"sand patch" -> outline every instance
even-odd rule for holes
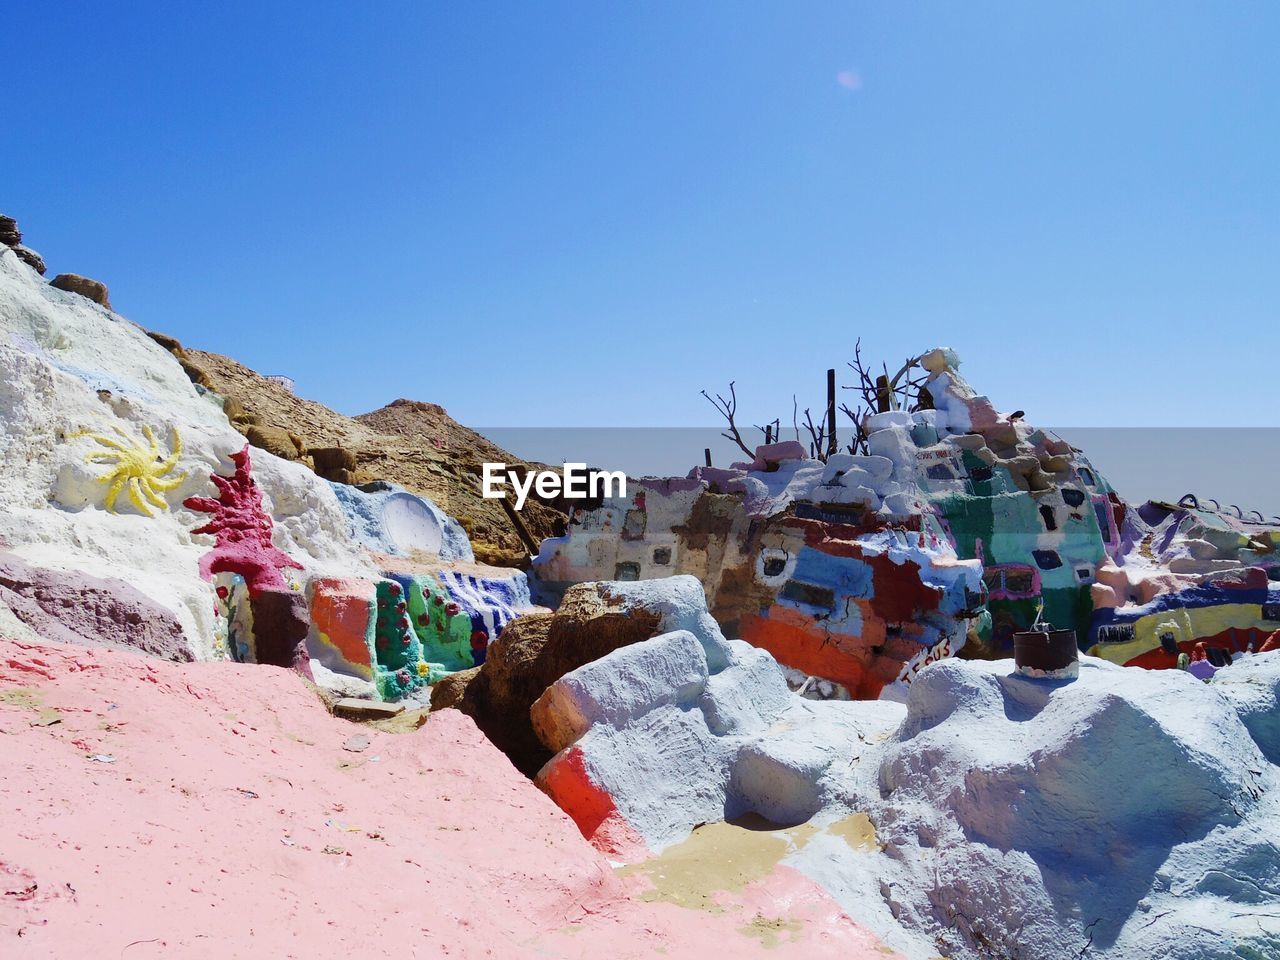
[[[42,694],[38,689],[25,687],[13,687],[0,692],[0,703],[28,710],[38,710],[42,704]]]
[[[875,827],[865,813],[858,812],[828,825],[825,831],[843,839],[850,848],[856,850],[861,849],[871,851],[879,848]]]
[[[687,908],[721,913],[724,909],[719,893],[740,893],[750,884],[767,876],[794,847],[785,830],[756,828],[739,821],[710,823],[697,828],[683,841],[648,860],[618,868],[619,875],[640,875],[652,882],[652,889],[641,895],[644,900],[670,902]]]
[[[797,938],[802,929],[802,925],[797,921],[790,921],[779,918],[767,918],[762,915],[756,915],[750,923],[738,928],[740,933],[758,938],[764,947],[772,949],[784,942],[791,942]]]

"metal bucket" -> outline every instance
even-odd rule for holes
[[[1078,649],[1075,630],[1030,630],[1013,634],[1015,664],[1020,669],[1027,668],[1035,671],[1052,672],[1063,670],[1078,661]]]

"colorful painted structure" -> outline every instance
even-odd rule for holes
[[[872,419],[873,455],[836,454],[825,463],[807,458],[798,442],[759,447],[755,461],[727,469],[697,468],[684,479],[639,480],[630,499],[615,498],[573,517],[567,536],[545,541],[533,567],[540,587],[554,593],[569,583],[595,579],[634,580],[681,574],[694,574],[705,588],[712,613],[728,633],[770,651],[782,664],[837,683],[859,698],[903,697],[919,667],[940,657],[954,655],[985,622],[982,563],[958,556],[946,529],[917,486],[906,481],[915,474],[917,440],[936,440],[935,410],[919,414],[887,413]]]
[[[470,565],[465,571],[443,568],[430,572],[389,572],[382,578],[311,577],[295,596],[302,627],[299,639],[303,657],[328,673],[352,679],[382,699],[397,700],[452,673],[481,664],[491,638],[496,638],[507,623],[532,607],[525,575],[519,571]],[[262,604],[239,577],[222,577],[216,585],[218,612],[225,631],[227,656],[241,662],[280,663],[281,652],[265,659],[262,632],[254,628]]]
[[[216,649],[232,660],[292,667],[311,677],[338,676],[358,681],[352,692],[371,693],[385,700],[398,700],[448,675],[483,663],[489,642],[519,613],[532,607],[524,573],[480,566],[458,559],[454,568],[437,558],[428,571],[401,572],[390,568],[379,578],[312,576],[303,580],[290,573],[301,566],[272,543],[272,519],[264,510],[262,493],[252,478],[248,446],[230,456],[235,469],[231,476],[210,475],[220,497],[190,497],[183,505],[213,515],[210,521],[192,532],[216,536],[216,546],[200,561],[201,574],[213,581]],[[380,537],[379,523],[400,535],[393,545],[424,543],[435,553],[470,554],[469,543],[458,541],[454,523],[428,501],[394,489],[362,498],[357,490],[341,498],[359,538]]]
[[[1099,628],[1145,615],[1140,611],[1103,612],[1195,586],[1207,575],[1259,563],[1280,567],[1280,532],[1265,525],[1170,505],[1130,509],[1080,450],[1015,415],[1004,415],[960,377],[955,352],[938,348],[921,358],[928,374],[922,397],[933,409],[884,412],[867,419],[867,455],[832,454],[825,463],[808,458],[799,442],[758,447],[754,461],[725,469],[695,468],[685,479],[639,479],[629,500],[615,498],[574,516],[566,536],[545,541],[533,565],[539,588],[554,596],[570,583],[591,580],[636,580],[691,573],[704,584],[713,613],[727,632],[771,651],[786,666],[841,684],[857,697],[902,696],[920,665],[964,650],[964,657],[1009,655],[1013,634],[1042,617],[1057,626],[1075,630],[1082,647],[1090,647]],[[1227,603],[1228,597],[1203,588],[1187,609],[1205,609]],[[1114,592],[1110,584],[1131,581],[1136,589]]]
[[[1232,655],[1280,648],[1280,586],[1269,581],[1266,570],[1258,567],[1214,575],[1193,587],[1162,594],[1145,604],[1099,609],[1095,614],[1090,631],[1090,653],[1119,664],[1156,669],[1177,667],[1180,653],[1194,661],[1208,659],[1213,648]]]

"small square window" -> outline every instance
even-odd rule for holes
[[[653,562],[657,565],[670,565],[672,553],[670,546],[661,546],[655,548],[653,552]]]
[[[1050,570],[1060,568],[1063,564],[1061,558],[1057,552],[1052,550],[1033,550],[1032,555],[1038,567],[1043,570]]]
[[[791,580],[786,583],[781,593],[783,597],[805,605],[830,611],[834,609],[835,601],[834,591],[827,587]]]
[[[1043,504],[1039,507],[1039,511],[1046,530],[1051,531],[1056,530],[1058,526],[1055,514],[1053,508],[1047,504]]]

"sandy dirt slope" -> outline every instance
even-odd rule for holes
[[[620,875],[583,840],[571,822],[456,711],[442,711],[415,732],[396,735],[332,718],[295,675],[282,669],[221,663],[173,664],[116,651],[0,640],[0,955],[6,958],[293,957],[701,957],[725,952],[736,957],[884,957],[887,953],[810,881],[782,866],[746,883],[712,884],[693,908],[665,901],[642,874]]]

